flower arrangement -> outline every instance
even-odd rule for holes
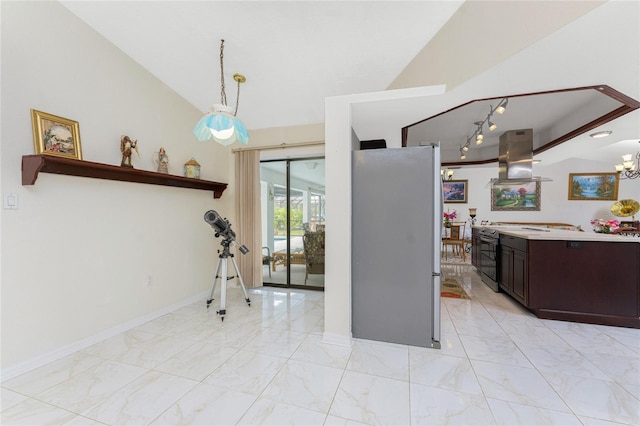
[[[445,226],[449,227],[450,226],[452,221],[457,217],[457,213],[455,209],[453,212],[445,212],[443,213],[444,221]]]
[[[609,234],[615,232],[619,228],[620,222],[619,220],[592,219],[590,222],[594,231],[598,233],[604,233]]]

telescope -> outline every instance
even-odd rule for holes
[[[223,252],[219,252],[218,261],[214,282],[209,299],[207,299],[206,305],[208,309],[213,299],[218,279],[220,279],[221,284],[220,299],[220,309],[216,312],[220,317],[223,322],[226,314],[226,292],[227,280],[235,278],[239,278],[238,279],[246,301],[250,307],[250,301],[241,275],[235,260],[234,255],[230,252],[229,248],[232,242],[236,242],[241,253],[245,254],[249,252],[249,249],[236,241],[236,234],[231,228],[231,224],[226,218],[222,218],[215,210],[208,210],[204,216],[204,221],[210,225],[215,231],[215,237],[223,237],[221,244],[223,248]],[[227,264],[228,258],[231,258],[232,264],[235,269],[236,276],[227,276]]]
[[[231,242],[236,242],[239,250],[243,255],[248,253],[250,249],[236,241],[236,234],[231,228],[230,222],[225,217],[224,219],[214,210],[208,210],[204,216],[204,221],[210,225],[215,231],[215,238],[222,236],[228,246]]]

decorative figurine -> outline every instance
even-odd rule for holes
[[[184,166],[184,176],[186,177],[199,179],[200,177],[200,164],[193,158],[190,159]]]
[[[137,140],[131,140],[130,136],[123,135],[121,138],[121,145],[120,147],[122,155],[121,166],[126,167],[133,168],[131,161],[132,153],[133,149],[140,157],[137,146]]]
[[[156,164],[158,172],[167,174],[168,172],[168,168],[169,158],[164,148],[160,146],[159,152],[155,154],[154,159],[154,163]]]

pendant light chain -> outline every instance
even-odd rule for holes
[[[237,90],[236,105],[234,113],[234,116],[238,115],[237,114],[239,104],[240,88],[240,81],[237,81]]]
[[[220,53],[220,58],[221,80],[221,103],[226,106],[227,102],[225,88],[224,72],[223,63],[223,61],[224,39],[221,40]]]

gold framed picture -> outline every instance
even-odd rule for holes
[[[593,200],[597,201],[608,200],[618,200],[619,174],[614,172],[604,172],[600,173],[569,173],[569,187],[568,200]]]
[[[528,183],[513,184],[509,183],[505,184],[496,184],[492,185],[491,196],[491,211],[541,211],[541,187],[540,182],[526,182]]]
[[[32,124],[35,154],[44,154],[82,160],[79,128],[79,123],[75,121],[43,112],[31,109]]]
[[[444,203],[467,203],[468,187],[468,180],[452,180],[442,182],[443,192],[443,197]]]

